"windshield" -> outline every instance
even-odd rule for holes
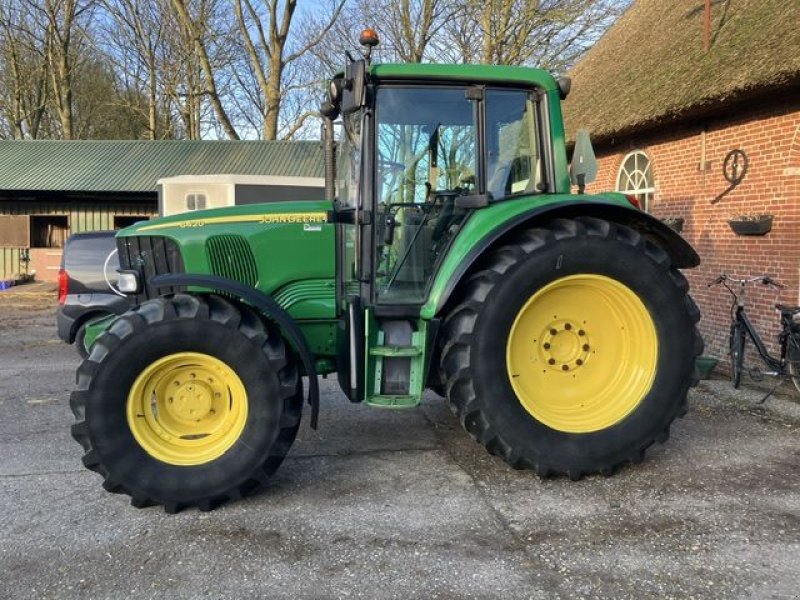
[[[436,191],[465,189],[474,186],[476,165],[476,134],[473,105],[465,96],[464,88],[387,88],[378,91],[377,182],[378,201],[385,203],[416,203],[431,202]]]
[[[378,88],[376,104],[376,188],[378,217],[376,291],[379,302],[414,303],[423,301],[426,287],[438,258],[444,251],[466,215],[466,210],[456,207],[456,200],[459,196],[474,193],[478,152],[475,103],[467,98],[465,87],[388,87]]]
[[[361,146],[362,110],[343,116],[341,138],[338,146],[337,165],[337,203],[340,208],[356,208],[358,201]]]

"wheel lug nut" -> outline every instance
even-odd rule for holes
[[[553,365],[557,362],[556,361],[554,358],[550,358],[548,361],[548,364]]]
[[[577,359],[576,361],[576,365],[581,366],[583,363],[584,362],[580,359]]]
[[[551,346],[550,345],[549,343],[545,343],[544,342],[543,347],[545,350],[549,350]]]
[[[588,351],[590,348],[591,347],[587,344],[584,344],[582,347],[583,351]]]
[[[563,371],[567,371],[569,370],[569,366],[565,364],[561,366]]]
[[[581,330],[578,331],[578,335],[580,336],[584,336],[585,335],[585,331],[581,329]]]
[[[550,334],[554,336],[558,333],[556,329],[552,328],[551,330],[550,328]]]
[[[565,323],[564,328],[566,330],[571,330],[571,326],[572,327],[570,323]]]

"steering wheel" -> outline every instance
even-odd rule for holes
[[[461,195],[461,190],[437,190],[432,193],[433,201],[431,204],[435,204],[440,203],[443,205],[447,203],[447,201],[453,201],[457,197]]]

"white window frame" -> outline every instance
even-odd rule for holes
[[[185,203],[187,211],[202,210],[206,209],[208,205],[208,201],[207,194],[203,191],[190,191],[185,194]],[[200,196],[203,198],[203,207],[198,209],[197,205],[197,200]],[[189,202],[189,198],[194,195],[194,199],[195,207],[190,209]]]
[[[621,161],[617,177],[616,188],[618,192],[636,196],[642,204],[642,209],[649,213],[655,192],[655,180],[652,169],[652,160],[644,150],[637,149],[628,153]],[[631,157],[635,157],[633,170],[627,170],[626,165]],[[638,157],[643,157],[647,161],[643,170],[640,166]]]

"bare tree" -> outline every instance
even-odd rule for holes
[[[74,139],[140,139],[146,136],[148,124],[147,117],[147,97],[136,85],[128,86],[116,76],[114,64],[107,60],[106,56],[96,51],[87,51],[80,68],[75,71],[73,79],[73,100],[75,108],[73,116]]]
[[[378,3],[367,0],[360,0],[357,9],[362,23],[361,28],[368,25],[377,29],[381,37],[382,57],[391,56],[392,60],[410,63],[418,63],[431,58],[428,54],[430,44],[459,7],[453,0],[399,0],[391,2]]]
[[[212,33],[214,3],[209,0],[201,0],[195,3],[188,0],[171,0],[181,26],[191,41],[202,74],[203,90],[204,95],[211,105],[218,121],[228,138],[236,140],[240,138],[230,118],[219,93],[215,77],[215,69],[209,50],[209,38]]]
[[[445,27],[445,34],[437,39],[438,58],[445,62],[478,62],[488,64],[533,65],[556,71],[566,69],[584,52],[628,5],[628,1],[600,0],[456,0],[461,4]]]
[[[47,58],[48,54],[47,45],[49,40],[46,36],[37,34],[29,7],[12,0],[3,0],[0,4],[0,108],[5,118],[8,128],[7,135],[16,139],[39,138],[41,126],[46,116],[47,105],[49,98],[49,74]]]
[[[628,4],[631,0],[396,0],[379,3],[371,0],[319,0],[315,5],[297,0],[0,0],[0,136],[17,138],[62,137],[66,139],[110,136],[150,138],[255,137],[272,140],[316,135],[314,119],[325,80],[343,67],[344,52],[358,50],[358,35],[366,25],[376,28],[383,42],[374,52],[375,61],[425,62],[473,62],[533,65],[560,71],[570,66]]]
[[[334,0],[321,24],[316,24],[310,19],[306,20],[302,35],[292,36],[297,0],[234,0],[234,8],[240,33],[252,72],[261,94],[256,104],[263,114],[263,138],[268,140],[277,139],[279,131],[282,101],[289,93],[308,82],[286,81],[287,71],[293,63],[306,56],[321,43],[336,21],[344,4],[344,0]],[[294,124],[289,126],[288,137],[292,135],[312,113],[308,111],[299,116]]]
[[[106,36],[107,44],[113,48],[109,55],[117,70],[127,77],[128,85],[138,85],[145,91],[147,99],[147,138],[153,140],[161,136],[161,122],[159,119],[160,91],[161,63],[160,56],[165,46],[165,28],[171,24],[168,0],[151,0],[144,2],[137,0],[103,0],[103,7],[111,18],[107,24]],[[137,94],[136,101],[141,98]]]
[[[74,133],[73,80],[76,67],[81,61],[84,51],[88,46],[88,27],[96,0],[24,0],[33,15],[40,32],[44,32],[46,43],[52,97],[57,113],[63,139],[73,139]]]

